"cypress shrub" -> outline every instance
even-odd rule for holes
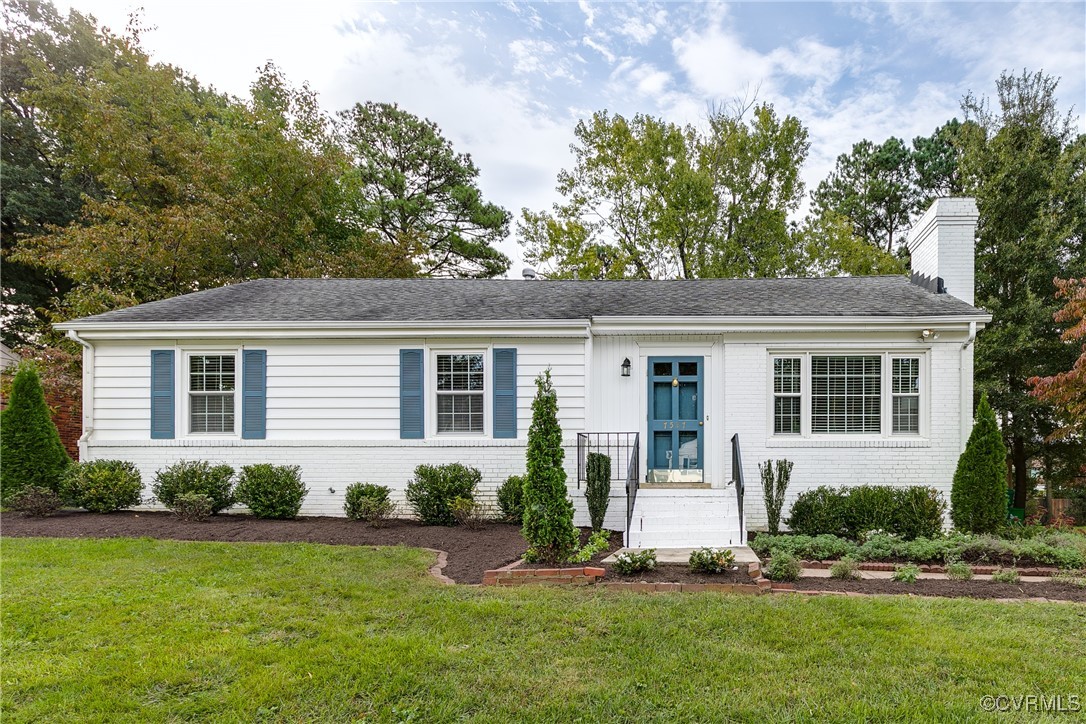
[[[532,404],[533,418],[528,434],[527,465],[524,488],[524,508],[522,533],[530,547],[530,555],[542,562],[551,564],[566,561],[578,547],[579,535],[573,524],[573,506],[567,494],[562,433],[557,417],[558,404],[549,369],[536,378],[537,392]]]
[[[958,530],[977,533],[994,532],[1007,521],[1006,449],[993,411],[988,403],[986,395],[982,394],[976,414],[976,421],[965,450],[960,457],[953,481],[951,495],[951,519]]]
[[[29,486],[46,488],[53,491],[59,491],[71,461],[62,445],[58,431],[52,420],[36,368],[32,362],[19,363],[13,380],[7,406],[0,415],[0,499],[5,505],[11,496]]]
[[[586,463],[586,488],[585,493],[590,520],[593,531],[601,531],[609,503],[611,471],[611,458],[603,453],[588,453]]]

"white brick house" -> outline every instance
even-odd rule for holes
[[[149,485],[157,469],[181,459],[299,464],[310,490],[302,514],[342,515],[344,488],[355,480],[387,484],[399,498],[418,463],[462,462],[482,470],[484,501],[509,474],[522,473],[535,376],[549,367],[558,392],[570,491],[581,523],[587,522],[577,459],[598,448],[612,456],[613,486],[608,525],[629,530],[631,545],[734,544],[765,519],[757,471],[759,461],[784,457],[796,463],[789,498],[820,484],[933,485],[948,494],[954,467],[971,429],[973,338],[990,316],[973,307],[973,238],[977,208],[970,199],[941,199],[922,217],[910,237],[914,277],[673,281],[411,280],[261,280],[214,289],[60,324],[84,346],[84,459],[117,458],[133,461]],[[745,516],[739,517],[732,440],[739,435]],[[627,488],[637,494],[627,510]]]

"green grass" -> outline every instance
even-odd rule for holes
[[[1086,694],[1086,606],[919,599],[666,594],[646,595],[590,590],[528,589],[500,590],[442,586],[425,574],[432,554],[409,548],[376,549],[295,544],[231,544],[125,540],[2,539],[3,721],[149,721],[207,719],[230,721],[451,721],[474,718],[485,721],[957,720],[988,719],[978,703],[984,694]]]

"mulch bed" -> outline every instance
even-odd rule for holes
[[[609,582],[681,583],[700,584],[710,584],[714,583],[729,584],[741,584],[752,585],[753,581],[748,575],[744,566],[740,566],[738,570],[715,574],[695,573],[691,572],[688,566],[679,564],[660,564],[652,571],[623,575],[618,573],[609,565],[604,565],[605,572],[604,581]]]
[[[400,545],[438,549],[448,553],[448,561],[443,573],[458,583],[481,583],[483,572],[517,561],[527,548],[519,525],[488,523],[474,531],[461,527],[425,526],[413,521],[394,519],[378,529],[362,522],[336,517],[305,517],[292,520],[267,520],[239,514],[217,515],[202,523],[183,522],[167,512],[125,511],[107,514],[98,514],[81,511],[62,511],[48,518],[26,518],[14,513],[0,513],[0,531],[4,536],[80,538],[139,537],[189,541],[260,542],[300,542],[342,545],[389,546]]]
[[[606,557],[623,548],[623,533],[619,531],[611,531],[607,549],[598,553],[585,562],[560,564],[559,567],[597,566]],[[581,546],[587,544],[591,535],[591,528],[579,528]],[[554,568],[555,564],[535,564],[521,563],[517,568],[540,568],[545,569]]]
[[[856,592],[868,594],[910,594],[928,596],[973,598],[978,599],[1003,599],[1042,598],[1086,602],[1086,589],[1071,584],[1052,581],[1032,583],[1009,584],[977,579],[966,581],[931,579],[920,579],[913,583],[898,582],[886,579],[868,579],[853,581],[812,577],[799,579],[794,585],[795,590],[849,592]]]

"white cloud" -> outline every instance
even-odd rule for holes
[[[637,17],[629,17],[617,28],[617,32],[632,39],[643,46],[657,34],[657,28],[653,23],[645,21]]]
[[[605,45],[595,40],[591,37],[585,36],[582,41],[583,45],[599,53],[609,63],[614,63],[616,59],[616,55]]]
[[[585,25],[590,28],[593,26],[595,19],[595,11],[586,0],[578,0],[578,6],[579,8],[585,16]]]

